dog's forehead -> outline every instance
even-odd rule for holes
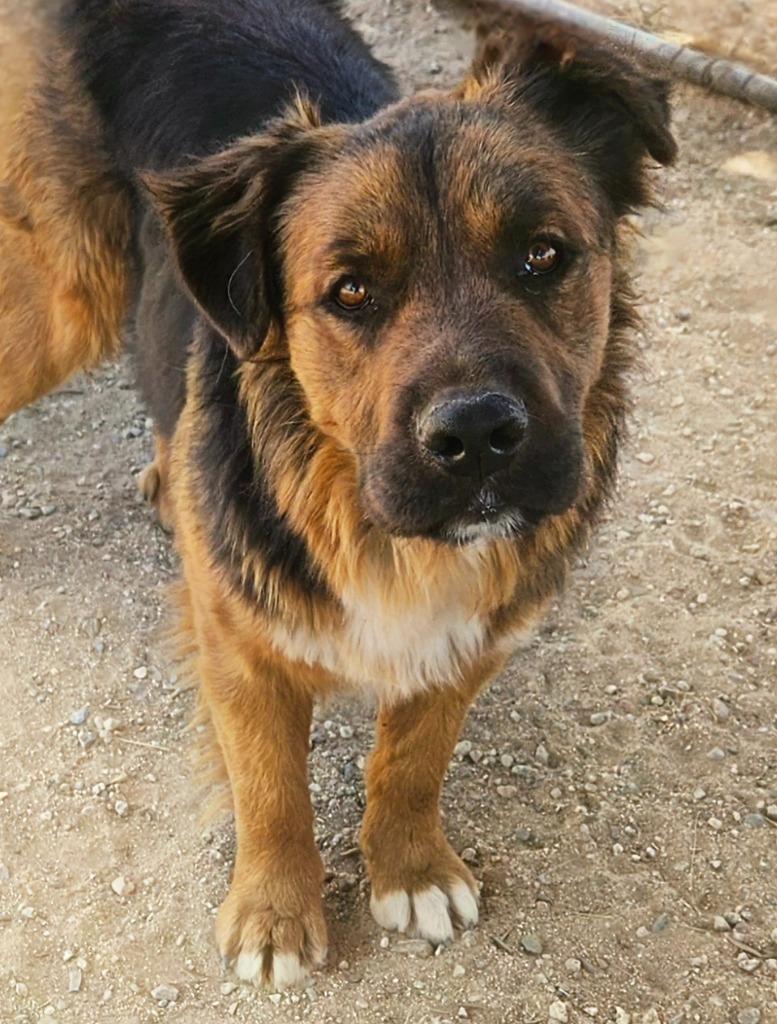
[[[403,101],[364,124],[351,128],[345,144],[318,165],[315,172],[303,182],[291,211],[297,245],[311,254],[330,242],[368,251],[378,247],[400,251],[408,240],[441,232],[466,235],[473,244],[486,244],[507,220],[526,224],[527,229],[554,229],[593,243],[598,227],[598,215],[589,189],[574,158],[527,112],[486,103],[443,97]]]

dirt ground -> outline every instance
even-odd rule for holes
[[[313,736],[311,778],[319,841],[328,869],[329,964],[304,994],[269,996],[237,984],[220,967],[212,936],[213,915],[226,890],[233,840],[229,821],[201,824],[202,793],[192,781],[185,730],[193,699],[165,648],[166,589],[176,572],[171,547],[136,494],[135,476],[151,454],[149,421],[133,392],[127,364],[106,366],[10,418],[0,429],[0,1020],[20,1024],[202,1024],[224,1020],[378,1024],[564,1024],[769,1024],[777,1021],[777,162],[777,123],[764,112],[681,87],[675,101],[681,160],[663,179],[664,210],[645,215],[638,260],[646,321],[631,438],[624,453],[619,497],[551,619],[473,709],[448,776],[444,806],[450,837],[482,881],[482,925],[436,956],[382,933],[370,917],[364,872],[355,847],[362,801],[362,769],[372,730],[370,708],[338,703],[319,710]],[[355,19],[380,54],[398,68],[408,88],[456,80],[466,65],[472,41],[457,19],[417,0],[352,0]],[[773,0],[671,0],[663,6],[599,7],[771,68],[777,67],[777,12]],[[0,0],[1,116],[18,106],[24,71],[39,40],[46,3]]]

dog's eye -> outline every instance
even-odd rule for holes
[[[332,292],[332,298],[340,307],[348,311],[355,311],[361,309],[370,301],[371,297],[363,283],[354,277],[344,277],[337,282]]]
[[[562,260],[563,253],[560,243],[547,239],[537,239],[532,241],[525,256],[524,262],[520,272],[520,276],[541,276],[549,274],[558,268]]]

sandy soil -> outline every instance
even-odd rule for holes
[[[639,259],[646,323],[631,442],[626,447],[619,498],[551,620],[473,710],[449,773],[444,805],[449,832],[482,881],[483,924],[440,955],[413,956],[396,936],[383,936],[369,915],[363,869],[354,848],[362,801],[362,758],[370,743],[371,709],[338,703],[320,710],[313,735],[312,778],[319,841],[328,867],[326,898],[331,940],[329,965],[306,994],[271,997],[238,985],[221,971],[212,938],[212,914],[225,893],[232,845],[230,822],[201,823],[202,794],[192,782],[185,729],[193,698],[165,650],[165,589],[176,572],[170,545],[136,495],[135,476],[151,453],[149,425],[125,365],[107,366],[14,416],[0,428],[0,1020],[22,1024],[148,1024],[152,1022],[289,1021],[413,1024],[591,1022],[611,1024],[766,1024],[777,1021],[777,286],[777,125],[766,113],[682,88],[675,99],[681,162],[663,178],[665,209],[645,216]],[[408,87],[455,80],[467,64],[470,37],[455,19],[415,0],[353,0],[355,17],[380,54],[398,67]],[[619,12],[773,67],[777,65],[777,14],[772,0],[672,0],[661,8],[622,4]],[[0,0],[0,57],[4,80],[0,115],[13,111],[46,5]]]

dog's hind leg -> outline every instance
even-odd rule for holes
[[[143,469],[138,478],[138,487],[144,499],[155,507],[159,523],[166,532],[173,533],[174,522],[173,503],[169,482],[170,468],[170,440],[156,429],[154,431],[155,447],[155,459]]]
[[[118,354],[131,285],[133,212],[128,186],[119,176],[102,144],[98,117],[72,75],[66,55],[60,54],[47,65],[40,81],[17,120],[0,197],[0,420],[65,380],[72,372]]]

